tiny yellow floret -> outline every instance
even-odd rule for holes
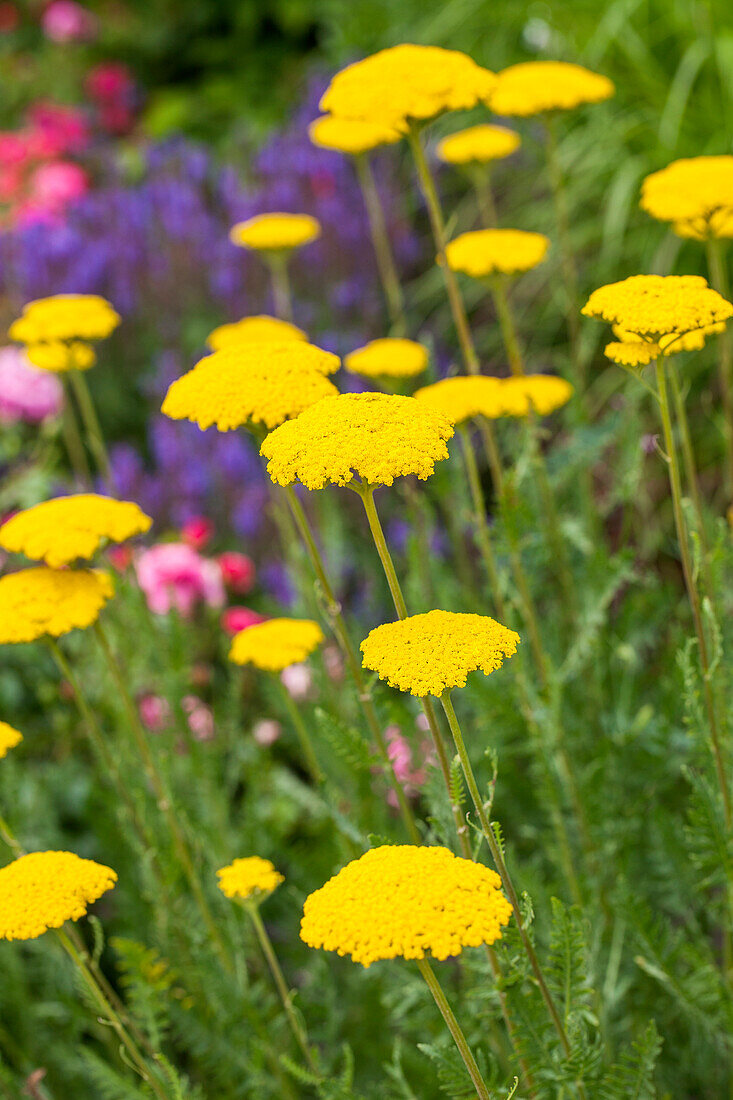
[[[428,362],[428,350],[421,344],[412,340],[401,338],[383,338],[374,340],[344,356],[344,366],[352,373],[369,378],[403,378],[416,376],[424,371]]]
[[[106,603],[113,596],[113,585],[109,574],[96,570],[57,570],[42,566],[22,570],[0,577],[0,644],[29,642],[44,636],[58,637],[76,628],[85,628],[93,623]]]
[[[592,293],[582,310],[583,314],[621,327],[632,341],[648,338],[658,343],[665,337],[679,337],[715,326],[722,326],[733,314],[733,305],[711,288],[702,276],[675,276],[638,275],[601,287]],[[669,339],[664,346],[673,342]]]
[[[429,695],[440,696],[447,690],[465,686],[468,674],[479,669],[487,675],[499,669],[506,658],[513,656],[520,641],[519,635],[488,616],[434,610],[375,627],[361,644],[364,667],[375,672],[394,688],[421,697]]]
[[[438,158],[446,163],[461,165],[476,163],[486,163],[509,156],[519,148],[521,141],[519,134],[505,127],[491,124],[480,124],[454,133],[439,141],[436,151]]]
[[[24,855],[0,869],[0,940],[28,940],[37,938],[50,929],[59,928],[68,920],[75,921],[86,914],[89,906],[114,886],[118,875],[110,868],[66,851],[43,851]]]
[[[248,901],[260,901],[273,892],[285,877],[277,871],[271,861],[255,856],[235,859],[232,864],[217,870],[219,888],[227,898]]]
[[[311,141],[315,146],[356,156],[386,144],[393,144],[401,140],[404,135],[400,128],[373,121],[340,118],[329,115],[325,115],[318,118],[309,125],[308,132]]]
[[[497,115],[524,117],[551,111],[572,109],[581,105],[602,102],[615,94],[615,87],[608,78],[575,64],[548,60],[525,62],[508,67],[497,74],[497,84],[491,99],[491,108]]]
[[[502,380],[488,376],[471,375],[450,377],[419,389],[414,394],[415,398],[427,403],[447,417],[454,424],[460,424],[479,415],[492,419],[503,415],[504,409]]]
[[[6,756],[10,750],[20,744],[23,739],[22,734],[13,727],[4,721],[0,721],[0,759]]]
[[[242,318],[238,321],[221,325],[214,329],[207,337],[206,343],[214,352],[232,345],[253,342],[257,343],[272,342],[307,341],[307,336],[301,329],[289,322],[267,315],[256,315]]]
[[[0,527],[0,547],[6,550],[24,554],[31,559],[43,561],[54,569],[80,559],[91,559],[104,541],[118,543],[149,530],[153,521],[133,502],[121,501],[95,494],[79,494],[48,501],[15,514]]]
[[[271,251],[275,252],[288,251],[305,245],[319,238],[321,234],[321,226],[317,219],[309,215],[285,213],[270,213],[256,216],[234,225],[230,231],[230,239],[233,244],[255,251]]]
[[[337,952],[368,968],[374,961],[398,958],[422,959],[429,955],[440,961],[461,954],[463,948],[491,944],[500,939],[511,915],[511,907],[501,891],[498,873],[477,862],[456,856],[446,848],[439,846],[385,845],[371,849],[350,863],[306,899],[299,936],[309,946]]]
[[[347,485],[356,477],[371,485],[392,485],[396,477],[412,474],[425,481],[433,472],[435,463],[448,457],[446,442],[454,433],[448,418],[410,397],[372,393],[340,395],[326,398],[268,435],[261,446],[261,454],[268,459],[268,473],[275,484],[288,485],[297,480],[310,489],[321,489],[328,483]]]
[[[703,240],[715,238],[733,238],[733,155],[689,157],[674,161],[665,168],[651,174],[643,180],[640,206],[655,219],[673,223],[673,230],[680,236]]]
[[[447,244],[445,250],[447,263],[451,269],[475,278],[482,278],[496,274],[514,275],[530,270],[544,260],[550,244],[549,239],[542,234],[511,229],[483,229],[464,233]]]
[[[239,665],[252,664],[265,671],[279,672],[293,664],[303,662],[325,639],[319,623],[311,620],[286,618],[273,618],[240,631],[233,638],[228,659]]]

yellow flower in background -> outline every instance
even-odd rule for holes
[[[447,163],[461,165],[476,163],[486,163],[509,156],[519,148],[521,141],[519,134],[505,127],[492,124],[480,124],[454,133],[441,140],[438,144],[436,151],[438,158]]]
[[[275,890],[284,880],[284,876],[278,872],[270,861],[257,856],[235,859],[232,864],[217,870],[219,888],[227,898],[245,900],[261,900]]]
[[[733,237],[733,155],[720,155],[681,159],[646,177],[642,184],[640,206],[655,219],[673,223],[674,232],[681,236],[702,240]]]
[[[306,214],[270,213],[256,216],[234,225],[230,231],[230,239],[235,245],[257,251],[288,251],[310,243],[321,236],[321,226],[316,218]]]
[[[214,329],[206,339],[207,345],[214,351],[242,343],[278,343],[294,341],[308,341],[305,332],[290,322],[267,315],[255,315],[242,318],[238,321],[221,325]]]
[[[512,911],[501,891],[499,874],[483,865],[457,856],[442,846],[385,845],[372,849],[350,863],[306,899],[299,936],[309,946],[337,952],[368,968],[374,961],[398,958],[422,959],[429,955],[441,961],[460,954],[463,948],[491,944],[500,938]]]
[[[465,686],[468,674],[479,669],[487,675],[501,667],[505,658],[513,656],[520,641],[519,635],[488,616],[435,610],[376,627],[361,644],[364,667],[375,672],[393,687],[416,696],[442,695],[444,691]]]
[[[667,356],[685,351],[699,350],[704,347],[707,336],[723,331],[725,325],[721,322],[680,335],[672,334],[661,336],[657,340],[643,339],[617,325],[613,325],[613,332],[620,340],[607,344],[603,353],[612,361],[624,366],[638,367],[647,365],[662,355]]]
[[[325,375],[325,371],[338,369],[339,358],[303,342],[293,341],[281,344],[240,344],[222,349],[201,360],[193,369],[172,383],[162,404],[162,412],[173,419],[188,419],[204,429],[214,425],[222,432],[244,426],[272,429],[325,397],[338,394],[336,388]]]
[[[22,553],[31,559],[40,560],[54,568],[69,564],[77,559],[91,559],[104,541],[118,543],[149,530],[153,521],[134,503],[94,494],[79,494],[48,501],[15,514],[0,527],[0,547],[11,552]]]
[[[278,672],[294,664],[304,662],[324,640],[324,635],[318,623],[308,619],[274,618],[247,628],[237,633],[232,640],[229,659],[239,665],[252,664],[265,671]]]
[[[56,373],[60,373],[72,370],[87,370],[94,366],[97,360],[96,351],[88,344],[77,340],[65,343],[58,341],[27,345],[26,352],[29,359],[36,367]]]
[[[113,594],[113,585],[109,574],[95,570],[57,570],[42,566],[23,570],[0,577],[0,644],[29,642],[47,635],[58,637],[76,628],[85,628],[92,624]]]
[[[413,474],[423,481],[433,473],[435,462],[449,457],[445,441],[453,436],[453,428],[447,418],[410,397],[371,393],[337,395],[320,401],[296,419],[282,425],[266,437],[261,447],[261,454],[268,459],[268,473],[275,484],[288,485],[297,480],[310,489],[321,489],[328,483],[347,485],[355,476],[372,485],[391,485],[396,477]]]
[[[89,906],[114,886],[118,875],[110,868],[66,851],[44,851],[24,855],[0,869],[0,940],[30,940],[40,936],[49,929],[59,928],[68,920],[75,921],[85,915]]]
[[[96,295],[61,294],[29,302],[23,308],[21,317],[10,326],[9,333],[11,338],[27,345],[74,341],[94,342],[108,337],[120,323],[121,318],[108,301]]]
[[[22,742],[23,738],[22,734],[13,727],[4,721],[0,721],[0,759],[4,758],[10,750]]]
[[[645,366],[655,360],[662,352],[657,342],[647,341],[619,341],[607,344],[604,349],[605,356],[610,360],[620,365],[635,368]]]
[[[484,229],[464,233],[448,243],[445,252],[448,265],[451,269],[475,278],[481,278],[496,274],[512,275],[527,271],[544,261],[550,242],[543,234],[511,229]]]
[[[555,110],[568,110],[584,104],[598,103],[614,95],[615,87],[608,78],[575,64],[548,60],[525,62],[508,67],[497,74],[497,83],[489,105],[497,115],[524,117]]]
[[[378,52],[345,68],[333,78],[320,102],[320,109],[340,118],[362,120],[404,130],[412,120],[421,121],[428,120],[445,111],[467,109],[488,102],[495,84],[494,74],[478,65],[465,53],[432,46],[402,44]]]
[[[344,366],[352,373],[369,378],[395,378],[412,377],[423,372],[428,364],[428,350],[418,342],[402,338],[383,338],[374,340],[344,356]]]
[[[638,275],[601,287],[592,293],[581,312],[585,315],[619,326],[634,338],[649,337],[659,342],[661,337],[676,337],[721,325],[733,315],[733,305],[710,287],[702,276],[677,276]],[[665,346],[673,344],[671,339]]]
[[[540,416],[548,415],[566,404],[572,396],[574,391],[570,383],[558,376],[539,374],[508,378],[502,384],[505,415],[516,416],[525,416],[532,410]]]
[[[503,381],[497,378],[486,376],[473,375],[447,378],[417,390],[414,395],[416,399],[427,403],[443,414],[454,424],[460,424],[479,415],[494,418],[503,415],[504,404],[502,399]]]
[[[359,155],[383,145],[397,143],[403,136],[401,129],[375,121],[340,118],[325,114],[313,121],[307,129],[311,141],[315,146],[352,155]]]

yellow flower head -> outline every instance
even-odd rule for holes
[[[23,570],[0,577],[0,644],[28,642],[46,635],[58,637],[76,628],[85,628],[93,623],[106,603],[113,596],[113,584],[108,574],[94,570],[56,570],[43,566]]]
[[[75,341],[93,342],[106,338],[119,325],[121,318],[107,300],[95,295],[64,294],[31,301],[24,306],[21,317],[10,326],[9,334],[12,339],[28,345]]]
[[[235,859],[232,864],[218,870],[219,888],[227,898],[246,900],[262,900],[276,889],[279,884],[284,881],[284,876],[278,872],[270,861],[257,856]]]
[[[236,245],[255,251],[288,251],[310,243],[321,236],[321,227],[317,219],[309,215],[285,213],[270,213],[256,216],[234,225],[230,231],[230,240]]]
[[[424,346],[412,340],[400,338],[380,338],[372,341],[345,356],[344,365],[350,372],[368,378],[402,378],[416,376],[425,370],[428,360],[428,351]]]
[[[66,851],[43,851],[24,855],[0,869],[0,940],[28,940],[37,938],[50,929],[59,928],[68,920],[75,921],[86,914],[88,907],[114,886],[118,875],[110,868]]]
[[[550,243],[547,237],[538,233],[509,229],[483,229],[462,234],[446,245],[446,259],[450,268],[475,278],[483,278],[497,273],[511,275],[527,271],[544,261]]]
[[[455,425],[480,415],[493,419],[503,414],[504,405],[502,399],[503,381],[494,377],[473,375],[450,377],[419,389],[415,393],[415,398],[428,404],[443,414]]]
[[[650,175],[643,181],[640,206],[655,219],[673,223],[674,230],[678,235],[703,240],[711,238],[733,238],[733,155],[705,156],[676,160],[665,168]]]
[[[465,686],[468,674],[479,669],[487,675],[501,667],[504,660],[514,654],[520,641],[519,635],[488,616],[434,610],[375,627],[361,644],[364,667],[375,672],[394,688],[417,696],[442,695],[444,691]]]
[[[149,530],[152,521],[135,503],[116,500],[95,494],[80,494],[47,501],[16,514],[0,527],[0,547],[6,550],[23,554],[32,559],[41,560],[54,569],[80,559],[91,559],[103,541],[120,542]]]
[[[635,368],[646,366],[662,353],[658,343],[651,341],[615,341],[605,345],[604,353],[608,359],[620,365]]]
[[[431,46],[402,44],[379,52],[349,66],[335,76],[320,101],[320,109],[340,118],[368,121],[403,130],[412,120],[428,120],[445,111],[467,109],[488,102],[495,84],[494,74],[478,65],[465,53]]]
[[[556,110],[568,110],[587,103],[598,103],[614,95],[615,87],[609,79],[575,64],[555,61],[533,61],[516,64],[497,73],[497,84],[491,100],[491,108],[497,115],[523,117]]]
[[[619,282],[604,286],[593,292],[582,310],[582,314],[620,326],[633,338],[648,337],[659,342],[661,337],[675,337],[722,324],[733,315],[733,305],[708,286],[706,280],[700,276],[678,276],[636,275]]]
[[[6,756],[9,750],[17,746],[23,739],[22,734],[6,722],[0,721],[0,759]]]
[[[94,366],[97,360],[96,352],[90,344],[79,341],[72,341],[65,343],[58,341],[32,344],[27,346],[26,352],[29,359],[34,365],[42,369],[57,373],[61,373],[71,370],[87,370]]]
[[[240,631],[233,638],[229,655],[230,660],[239,665],[252,664],[265,671],[279,672],[293,664],[303,662],[325,639],[319,624],[312,620],[285,618],[273,618]]]
[[[311,142],[316,146],[352,155],[359,155],[383,145],[396,143],[404,136],[399,128],[375,121],[341,118],[328,115],[323,115],[310,124],[308,131]]]
[[[236,322],[221,325],[214,329],[207,338],[206,342],[213,351],[218,351],[226,347],[243,343],[279,343],[293,341],[307,341],[307,335],[292,323],[266,315],[257,315],[243,318]]]
[[[501,891],[499,874],[483,865],[457,856],[442,846],[383,845],[372,849],[350,863],[306,899],[300,932],[301,939],[311,947],[335,951],[341,956],[348,955],[367,969],[374,961],[397,958],[423,959],[427,954],[440,961],[460,954],[463,948],[491,944],[500,938],[512,911]]]
[[[506,127],[490,124],[480,124],[452,134],[441,140],[436,149],[438,158],[447,163],[461,165],[476,163],[486,163],[509,156],[520,146],[521,140],[519,135]]]
[[[453,428],[447,418],[410,397],[371,393],[340,395],[324,399],[305,411],[302,415],[273,431],[263,442],[260,453],[268,459],[268,473],[275,484],[287,485],[297,480],[310,489],[321,489],[328,483],[347,485],[355,476],[370,484],[392,485],[395,477],[413,474],[423,481],[433,473],[435,462],[449,457],[445,441],[453,436]]]
[[[162,412],[173,419],[188,419],[204,430],[214,424],[221,432],[244,426],[274,428],[321,399],[337,393],[336,387],[324,376],[330,370],[337,370],[339,358],[304,342],[294,340],[278,344],[256,343],[231,345],[201,360],[193,369],[171,384],[162,406]]]
[[[504,415],[513,416],[526,416],[532,410],[538,415],[543,416],[548,415],[567,403],[574,392],[571,384],[562,378],[550,375],[535,374],[503,380],[502,387],[504,402]]]
[[[721,322],[680,335],[670,334],[659,337],[658,341],[642,339],[618,325],[613,326],[614,334],[619,338],[618,342],[612,342],[604,347],[604,354],[612,361],[621,365],[635,368],[646,366],[661,355],[667,356],[684,351],[699,350],[704,347],[707,336],[724,331],[725,324]]]

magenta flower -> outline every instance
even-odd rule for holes
[[[35,367],[28,360],[24,351],[14,346],[0,347],[0,422],[9,423],[20,421],[36,423],[59,415],[63,407],[64,398],[62,384],[55,374]]]
[[[138,701],[138,710],[142,723],[152,732],[160,732],[170,723],[171,713],[169,705],[165,699],[157,695],[150,693],[140,697]]]
[[[252,626],[265,621],[266,617],[245,606],[233,606],[226,609],[222,615],[221,620],[222,627],[228,634],[233,635]]]
[[[189,616],[197,604],[202,603],[212,607],[220,607],[224,601],[224,591],[220,571],[216,562],[206,559],[184,543],[162,543],[140,553],[135,562],[137,577],[151,611],[157,614],[166,614],[174,607],[182,616]]]
[[[41,27],[46,37],[52,41],[59,43],[87,40],[95,36],[96,22],[94,17],[89,11],[73,0],[53,0],[44,11],[41,20]]]
[[[40,165],[33,170],[28,181],[27,199],[19,206],[16,217],[17,223],[22,225],[37,224],[53,224],[60,218],[68,204],[84,195],[89,188],[89,181],[86,171],[72,162],[56,161]]]
[[[228,589],[237,594],[246,594],[252,587],[255,576],[255,565],[249,557],[235,551],[228,551],[219,555],[218,560],[224,583]]]

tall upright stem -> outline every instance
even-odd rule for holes
[[[725,484],[729,501],[733,493],[733,352],[730,333],[726,327],[718,336],[719,359],[718,364],[718,372],[724,416],[724,428],[726,447]],[[723,240],[718,239],[709,239],[706,244],[708,269],[711,285],[725,298],[729,298],[729,284]]]
[[[65,445],[74,476],[79,488],[91,486],[92,481],[91,473],[79,427],[73,401],[71,385],[68,379],[68,375],[75,372],[65,372],[64,383],[65,402],[62,412],[62,428]]]
[[[525,375],[524,361],[513,315],[508,301],[505,276],[497,275],[491,278],[489,284],[500,327],[503,341],[512,374],[516,377],[521,377]]]
[[[283,702],[297,734],[308,771],[316,787],[320,786],[323,776],[308,729],[298,708],[286,687],[282,682],[278,674],[274,674],[274,678],[277,682]]]
[[[491,172],[489,163],[472,166],[470,170],[471,177],[473,182],[482,223],[484,228],[495,228],[498,224],[498,216],[491,184]]]
[[[101,427],[84,373],[75,369],[68,372],[84,425],[90,449],[95,459],[99,473],[108,488],[112,489],[112,474],[108,454]]]
[[[396,335],[405,335],[407,331],[404,297],[389,237],[382,203],[377,188],[368,154],[364,153],[355,157],[356,172],[362,192],[367,213],[371,237],[380,278],[393,330]]]
[[[264,254],[270,273],[276,315],[281,319],[293,323],[293,308],[288,266],[288,252],[271,252]]]

